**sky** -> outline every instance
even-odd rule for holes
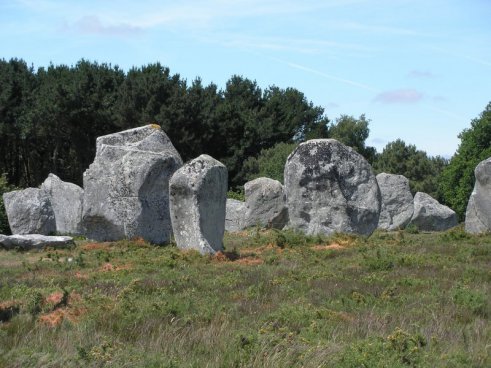
[[[314,105],[324,107],[326,116],[332,121],[344,114],[357,117],[363,114],[370,120],[370,135],[366,143],[381,152],[386,144],[399,138],[432,155],[453,156],[459,144],[458,134],[477,118],[491,100],[491,0],[222,0],[141,0],[137,1],[123,0],[0,0],[0,59],[20,58],[36,68],[56,64],[74,65],[81,59],[117,65],[125,71],[151,63],[159,62],[190,82],[199,76],[204,84],[215,83],[222,89],[233,74],[255,80],[262,89],[275,85],[281,88],[293,87],[302,92]]]

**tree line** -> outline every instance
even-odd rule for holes
[[[399,139],[388,144],[380,154],[366,143],[369,133],[369,120],[363,115],[356,117],[343,115],[330,122],[322,107],[316,106],[301,92],[293,88],[268,87],[263,89],[254,81],[238,75],[231,76],[223,89],[212,83],[204,85],[199,77],[189,82],[159,63],[133,68],[126,72],[116,66],[83,60],[72,66],[56,65],[36,69],[20,59],[0,59],[0,173],[5,187],[38,186],[51,171],[65,180],[81,185],[83,173],[95,157],[95,140],[99,136],[151,123],[159,124],[168,135],[185,162],[205,152],[226,164],[229,171],[229,183],[232,188],[238,188],[246,181],[258,176],[264,175],[282,180],[282,169],[287,156],[299,142],[315,138],[335,138],[357,150],[372,164],[376,172],[386,172],[404,175],[410,179],[412,192],[425,191],[441,201],[452,205],[462,217],[465,199],[469,195],[473,181],[473,164],[490,153],[491,124],[482,124],[483,119],[489,122],[490,106],[461,136],[464,142],[450,162],[442,157],[432,157]]]

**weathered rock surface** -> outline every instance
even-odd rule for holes
[[[57,233],[66,234],[82,234],[82,215],[83,193],[83,189],[74,184],[62,181],[60,178],[53,174],[49,174],[47,178],[41,186],[41,189],[48,193],[55,217],[56,227]]]
[[[333,139],[316,139],[300,144],[288,158],[285,167],[285,189],[290,222],[289,227],[311,234],[323,233],[328,234],[335,232],[353,233],[366,235],[370,234],[377,228],[381,203],[380,191],[374,174],[370,165],[363,157],[352,149]]]
[[[170,181],[170,209],[175,240],[179,249],[196,249],[202,254],[212,254],[223,249],[223,237],[225,224],[226,197],[228,176],[226,167],[222,163],[207,155],[201,155],[188,163],[175,172]]]
[[[56,232],[56,226],[55,218],[49,196],[45,191],[37,188],[28,188],[26,189],[4,193],[3,198],[6,211],[10,227],[13,234],[41,234],[46,235]]]
[[[413,197],[410,191],[409,180],[405,177],[401,175],[382,173],[376,176],[377,181],[381,192],[381,210],[379,219],[378,228],[386,230],[394,230],[403,229],[410,221],[414,212]]]
[[[476,180],[474,188],[469,200],[466,212],[465,225],[465,231],[471,233],[476,234],[490,232],[491,230],[491,158],[488,158],[477,165],[474,172]]]
[[[0,247],[7,249],[12,249],[16,248],[24,250],[37,249],[41,249],[47,247],[65,247],[74,244],[73,238],[68,236],[48,236],[37,234],[30,234],[26,235],[12,235],[10,236],[0,235]]]
[[[225,230],[229,232],[234,232],[243,230],[245,228],[246,212],[247,211],[245,202],[234,199],[228,198],[227,197],[226,205]]]
[[[183,164],[180,156],[165,133],[155,124],[100,137],[96,141],[97,148],[95,160],[84,174],[84,198],[82,219],[85,234],[88,238],[100,241],[105,241],[139,237],[156,244],[165,243],[171,238],[172,230],[169,209],[169,180],[172,175]]]
[[[448,229],[457,225],[458,222],[456,213],[448,207],[443,205],[426,193],[417,192],[414,197],[414,212],[410,224],[417,226],[419,230],[426,231],[443,231]]]
[[[256,226],[256,225],[271,228],[281,229],[288,223],[288,211],[286,205],[286,201],[283,186],[279,181],[264,177],[261,177],[248,182],[244,185],[245,194],[246,214],[245,227]]]

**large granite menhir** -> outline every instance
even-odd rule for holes
[[[410,191],[409,180],[405,177],[401,175],[383,173],[379,173],[376,177],[380,189],[382,201],[380,214],[378,228],[391,231],[393,230],[404,229],[411,219],[414,211],[413,197]]]
[[[377,228],[381,204],[381,197],[376,178],[369,163],[357,152],[333,139],[318,139],[301,143],[288,158],[285,167],[284,175],[286,196],[291,228],[302,231],[308,234],[331,234],[335,232],[351,233],[369,235]]]
[[[49,194],[44,190],[36,188],[28,188],[26,189],[9,192],[3,194],[3,199],[10,227],[12,234],[39,234],[48,235],[56,232],[56,222]]]
[[[63,181],[57,176],[53,174],[49,174],[47,178],[41,185],[41,190],[45,191],[49,196],[55,217],[56,227],[56,232],[60,234],[70,234],[75,235],[82,234],[82,228],[81,223],[82,217],[83,189],[75,184]]]
[[[284,190],[283,186],[279,181],[265,177],[261,177],[248,182],[244,186],[246,211],[245,216],[245,227],[249,227],[258,225],[263,227],[281,229],[288,223],[288,211],[286,205]]]
[[[168,242],[172,233],[169,209],[169,179],[178,168],[182,166],[182,159],[167,136],[157,124],[141,127],[97,138],[96,147],[96,158],[83,175],[84,187],[83,219],[84,233],[90,240],[107,241],[139,237],[156,244]]]
[[[421,192],[417,192],[414,197],[414,212],[410,224],[417,226],[418,229],[424,231],[443,231],[452,228],[458,224],[457,215],[453,210],[446,206],[439,203],[436,199],[425,193]]]
[[[207,155],[200,155],[175,172],[170,181],[170,209],[175,240],[178,248],[183,249],[193,249],[198,251],[202,254],[212,254],[223,249],[223,239],[225,224],[226,199],[228,175],[226,167],[222,163]]]
[[[486,233],[491,231],[491,158],[488,158],[477,165],[474,172],[476,180],[475,185],[467,206],[465,222],[465,231],[474,234]]]

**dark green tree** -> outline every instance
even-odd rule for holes
[[[365,142],[369,135],[369,119],[368,121],[363,113],[357,120],[354,116],[342,115],[333,123],[329,126],[329,137],[338,140],[344,144],[353,148],[367,159],[372,164],[376,155],[376,151],[374,147],[366,146]]]
[[[5,173],[0,176],[0,234],[9,235],[11,234],[7,216],[4,205],[3,198],[3,194],[10,191],[15,190],[15,186],[9,185]]]
[[[32,128],[33,123],[30,118],[32,106],[33,91],[36,85],[36,80],[32,67],[28,67],[24,60],[12,59],[8,62],[2,59],[0,62],[0,172],[6,173],[8,181],[18,185],[25,185],[30,183],[31,179],[29,163],[30,148],[25,143]]]
[[[459,135],[461,142],[455,154],[451,159],[448,166],[443,170],[440,180],[440,186],[445,202],[456,211],[462,221],[463,220],[470,195],[473,189],[475,179],[474,170],[478,163],[483,160],[491,157],[491,101],[479,116],[471,121],[471,127],[462,131]]]
[[[410,187],[413,194],[419,191],[427,193],[436,199],[441,200],[438,184],[438,178],[448,161],[441,157],[428,157],[425,151],[417,150],[416,145],[407,145],[402,139],[397,139],[396,141],[388,143],[381,153],[377,157],[373,165],[374,169],[378,173],[384,172],[394,174],[404,175],[410,182]]]
[[[247,181],[260,177],[268,177],[280,181],[282,184],[284,180],[284,168],[287,158],[293,151],[297,147],[297,143],[286,143],[280,142],[271,148],[263,149],[258,157],[249,157],[244,163],[243,169],[244,171],[244,176]]]

